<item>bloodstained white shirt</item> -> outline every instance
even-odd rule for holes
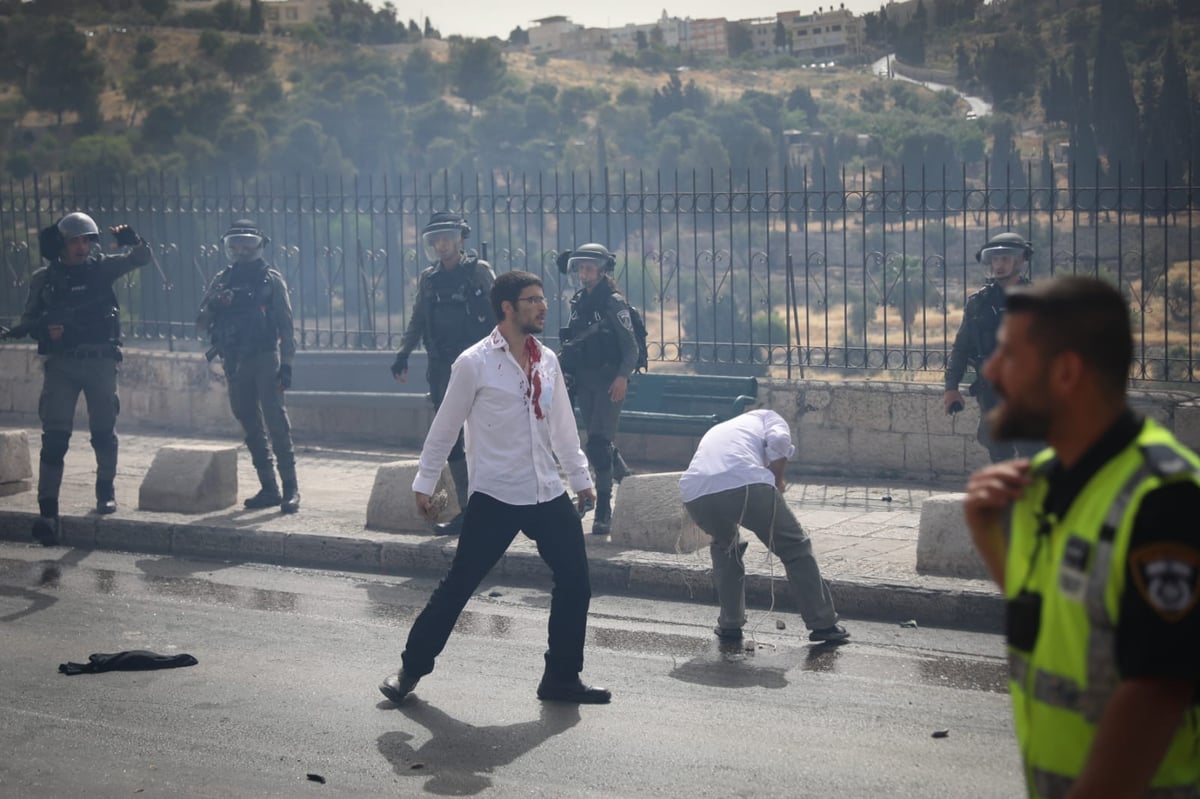
[[[702,438],[688,468],[680,479],[681,498],[685,502],[722,491],[754,484],[775,485],[775,476],[767,466],[773,461],[790,458],[795,450],[787,423],[777,412],[766,409],[750,411],[714,426]]]
[[[556,355],[531,337],[538,358],[532,366],[534,380],[527,377],[498,328],[462,353],[454,362],[445,396],[426,436],[412,488],[417,493],[432,494],[460,428],[465,426],[466,450],[470,489],[511,505],[529,505],[546,502],[564,493],[563,479],[555,461],[556,454],[572,492],[593,487],[586,458],[581,448],[576,422]]]

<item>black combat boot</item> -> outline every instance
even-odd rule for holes
[[[297,482],[294,480],[282,480],[283,494],[280,506],[282,513],[289,514],[298,512],[300,505],[300,494],[298,490]]]
[[[32,535],[35,540],[44,546],[55,546],[61,539],[61,522],[58,515],[58,499],[39,499],[39,518],[33,523]]]
[[[602,493],[598,493],[597,497],[592,530],[592,534],[597,535],[607,535],[610,533],[611,515],[611,493],[606,492]]]
[[[262,509],[281,505],[282,500],[273,469],[269,466],[257,469],[261,487],[258,493],[243,502],[246,509]]]
[[[619,450],[615,447],[612,448],[612,467],[613,481],[619,483],[626,477],[633,473],[624,460]]]
[[[113,514],[117,509],[117,504],[115,498],[115,491],[113,481],[109,480],[100,480],[98,479],[95,484],[95,492],[97,501],[96,512],[100,514]]]

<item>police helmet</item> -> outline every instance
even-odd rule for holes
[[[1034,252],[1032,244],[1016,233],[1010,232],[1004,232],[991,237],[986,244],[976,252],[976,261],[990,265],[992,257],[1000,255],[1009,255],[1015,258],[1022,258],[1027,263],[1031,261]]]
[[[556,263],[561,274],[577,273],[580,266],[585,263],[599,263],[602,273],[613,273],[615,266],[615,254],[611,252],[604,246],[597,243],[587,243],[574,250],[567,250],[558,255]]]
[[[226,233],[221,237],[227,256],[231,262],[249,263],[261,258],[265,247],[270,241],[258,228],[253,221],[246,219],[239,219],[234,222]]]
[[[99,228],[93,218],[83,212],[73,212],[63,217],[57,222],[57,227],[65,242],[82,235],[88,237],[94,242],[98,241],[100,236]]]
[[[441,260],[433,242],[447,236],[458,236],[459,244],[470,236],[471,229],[462,215],[449,211],[439,211],[433,213],[429,222],[422,230],[422,241],[426,254],[430,261]]]

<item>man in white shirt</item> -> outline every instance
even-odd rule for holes
[[[552,571],[553,582],[545,672],[537,691],[538,699],[591,704],[607,703],[612,696],[607,689],[585,685],[580,679],[590,594],[588,563],[580,514],[565,492],[555,455],[580,502],[596,499],[585,456],[581,449],[575,419],[556,355],[533,337],[544,329],[547,304],[540,278],[525,271],[511,271],[496,278],[489,297],[499,325],[487,337],[465,350],[454,362],[445,397],[427,434],[413,486],[418,510],[428,517],[432,512],[432,493],[459,431],[465,424],[470,495],[464,514],[458,548],[450,568],[409,631],[399,674],[388,677],[379,688],[387,698],[399,704],[413,689],[421,677],[430,673],[467,601],[520,531],[536,542],[539,554]]]
[[[740,643],[746,621],[743,554],[746,545],[739,543],[739,525],[750,529],[781,559],[812,641],[841,643],[850,637],[839,621],[832,599],[812,553],[811,541],[783,499],[786,460],[794,453],[790,430],[783,417],[771,410],[761,409],[748,412],[711,428],[703,437],[688,468],[680,480],[681,497],[690,516],[702,530],[712,537],[710,549],[720,609],[716,634],[723,643]]]

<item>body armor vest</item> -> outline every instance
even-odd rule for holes
[[[119,304],[111,282],[103,277],[95,267],[94,260],[77,267],[66,267],[59,263],[51,264],[43,293],[43,300],[46,310],[39,334],[39,352],[45,354],[70,350],[83,346],[120,345]],[[46,329],[51,325],[63,325],[63,336],[58,342],[51,342]]]
[[[277,337],[270,315],[273,296],[273,288],[266,265],[258,261],[257,268],[246,268],[232,267],[228,270],[226,290],[232,292],[232,299],[228,306],[221,307],[217,310],[214,325],[213,343],[220,346],[224,356],[249,354],[274,350]]]
[[[485,268],[465,260],[452,270],[436,269],[429,277],[426,313],[428,342],[439,357],[452,358],[488,334],[493,327],[489,298],[474,276],[474,268]]]

